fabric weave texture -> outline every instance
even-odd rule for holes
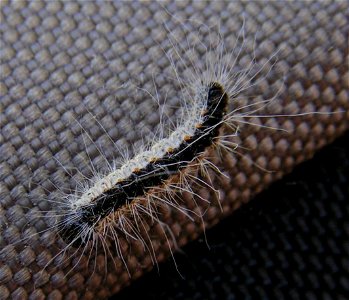
[[[109,160],[119,156],[109,136],[123,149],[138,149],[146,127],[150,133],[160,122],[154,99],[137,96],[132,97],[119,87],[130,79],[138,77],[144,87],[153,86],[153,71],[160,75],[171,66],[159,46],[165,45],[168,32],[164,25],[174,32],[180,29],[172,16],[176,16],[185,22],[191,18],[202,24],[219,24],[229,49],[245,20],[247,46],[236,65],[241,68],[252,59],[251,47],[255,44],[255,54],[260,61],[266,61],[280,47],[284,48],[274,69],[239,101],[257,102],[275,95],[275,84],[284,76],[284,89],[265,114],[291,114],[314,111],[339,113],[298,117],[273,117],[250,120],[261,125],[287,129],[288,133],[252,126],[241,126],[237,142],[250,150],[241,150],[242,156],[225,155],[223,162],[215,161],[229,179],[215,177],[213,181],[220,193],[222,212],[212,191],[203,188],[197,192],[205,198],[212,199],[211,205],[199,208],[206,211],[204,218],[206,228],[212,227],[276,180],[288,173],[298,164],[312,157],[316,151],[344,133],[349,128],[348,5],[347,1],[301,2],[274,2],[174,1],[167,4],[117,1],[111,2],[1,1],[0,19],[1,43],[0,122],[0,262],[0,299],[104,299],[116,293],[153,267],[150,257],[137,243],[121,239],[122,246],[125,250],[130,278],[122,261],[116,258],[117,266],[108,261],[106,266],[103,252],[88,263],[88,256],[59,255],[45,268],[48,262],[58,254],[65,244],[51,231],[45,231],[51,224],[45,213],[52,210],[53,201],[61,196],[59,190],[73,190],[80,172],[86,176],[91,175],[91,160],[96,168],[103,168],[106,162],[96,146],[103,145],[103,154]],[[195,239],[203,232],[201,219],[190,220],[173,209],[161,220],[171,228],[179,247]],[[168,243],[157,227],[149,224],[149,232],[158,262],[164,261],[170,254]],[[161,75],[158,80],[160,94],[162,89],[173,83]],[[167,99],[170,108],[178,105],[175,90]],[[184,206],[197,210],[190,198],[183,195]],[[171,120],[176,118],[176,109],[168,111]],[[186,43],[186,36],[178,35],[178,43]],[[170,242],[171,249],[175,249],[174,243]],[[85,137],[87,131],[92,141]],[[43,232],[30,238],[35,232]],[[258,169],[251,161],[262,167]]]
[[[206,237],[202,237],[184,248],[182,253],[178,253],[176,259],[178,272],[170,260],[160,266],[159,271],[154,270],[126,289],[112,299],[135,299],[141,297],[147,299],[300,299],[346,299],[349,292],[349,160],[349,132],[334,143],[319,152],[311,161],[301,164],[293,172],[274,184],[228,218],[207,232]]]

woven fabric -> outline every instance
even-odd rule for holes
[[[183,253],[176,256],[177,268],[183,277],[182,279],[170,260],[160,266],[159,271],[154,270],[120,293],[115,299],[136,299],[140,297],[147,299],[328,299],[346,299],[349,292],[349,228],[349,133],[317,154],[312,160],[296,168],[292,173],[274,184],[266,191],[260,194],[245,206],[215,227],[207,232],[206,237],[209,249],[203,237],[183,248]]]
[[[51,211],[55,201],[60,195],[59,190],[74,189],[80,172],[86,177],[91,173],[90,159],[97,168],[103,168],[106,163],[97,146],[102,145],[104,156],[109,160],[122,157],[108,137],[117,142],[118,148],[138,147],[146,129],[151,133],[160,121],[155,102],[149,97],[129,96],[120,86],[129,79],[137,78],[145,88],[153,86],[153,72],[160,74],[171,67],[160,46],[168,34],[167,27],[173,31],[179,29],[171,16],[158,3],[122,2],[51,2],[1,1],[1,13],[0,158],[0,299],[43,299],[45,295],[49,299],[103,299],[120,290],[153,266],[151,259],[136,243],[121,240],[131,278],[120,260],[116,259],[117,267],[108,261],[107,274],[103,252],[88,264],[88,256],[60,255],[47,265],[65,245],[50,231],[29,238],[33,233],[43,231],[51,225],[44,212]],[[282,46],[278,63],[264,79],[250,89],[243,100],[257,101],[275,96],[275,84],[285,75],[283,91],[265,113],[288,114],[315,111],[324,112],[343,111],[342,113],[291,118],[275,118],[251,119],[253,123],[287,129],[289,133],[252,126],[241,126],[237,141],[250,150],[240,150],[244,157],[225,155],[223,162],[217,162],[229,179],[215,178],[214,185],[220,191],[222,212],[214,199],[204,215],[205,227],[213,226],[274,181],[290,171],[299,163],[313,156],[316,150],[332,141],[349,127],[348,63],[348,5],[346,1],[281,3],[267,2],[229,3],[217,1],[179,1],[164,5],[167,10],[185,22],[192,17],[200,23],[219,24],[221,31],[227,39],[227,48],[231,47],[244,21],[246,25],[246,48],[236,64],[242,68],[251,60],[253,45],[258,59],[264,62]],[[192,221],[174,210],[170,210],[161,220],[170,226],[179,247],[202,233],[202,224],[199,218]],[[149,232],[157,259],[161,261],[169,256],[168,242],[155,226],[150,226]],[[159,77],[159,93],[174,82],[165,76]],[[166,95],[169,108],[178,105],[175,92]],[[211,191],[203,189],[198,192],[205,198],[215,198]],[[190,198],[183,196],[184,205],[195,210]],[[169,118],[176,118],[176,108],[168,111]],[[187,43],[186,35],[179,35],[179,43]],[[261,168],[256,167],[250,161],[256,162]]]

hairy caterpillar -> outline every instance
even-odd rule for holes
[[[145,241],[139,232],[139,227],[145,227],[143,218],[149,218],[164,227],[164,233],[168,235],[166,227],[157,216],[158,205],[165,204],[178,210],[189,217],[194,212],[182,206],[180,198],[176,193],[180,191],[188,192],[203,201],[209,202],[209,199],[204,199],[195,193],[191,186],[193,182],[213,189],[212,184],[206,182],[192,174],[192,170],[199,169],[208,176],[207,169],[212,168],[216,173],[221,171],[204,155],[205,148],[212,145],[217,148],[234,150],[236,145],[228,140],[235,135],[236,125],[232,122],[240,108],[233,112],[227,110],[228,96],[225,90],[233,97],[250,81],[246,80],[250,67],[238,74],[231,74],[234,63],[232,53],[225,53],[224,44],[221,36],[213,35],[212,28],[203,26],[203,29],[215,38],[215,44],[211,39],[204,59],[206,66],[197,72],[202,72],[201,77],[193,76],[193,73],[175,78],[179,84],[182,113],[179,123],[173,133],[168,135],[160,133],[161,138],[136,155],[133,159],[126,159],[119,168],[114,167],[114,163],[110,163],[109,171],[102,174],[95,173],[94,182],[82,185],[75,193],[62,194],[60,203],[52,214],[58,216],[58,222],[54,226],[67,245],[58,254],[67,252],[70,247],[82,249],[82,255],[97,247],[102,247],[103,251],[110,253],[110,246],[115,243],[114,250],[123,261],[122,250],[118,241],[120,234],[135,240],[139,240],[153,257],[153,262],[157,262],[149,241]],[[181,53],[187,49],[175,46],[176,39],[168,28],[169,51],[165,53],[177,77],[179,70],[175,60],[187,68],[192,68],[191,55],[183,65],[184,59]],[[234,132],[218,138],[224,124]],[[198,33],[193,30],[193,37],[200,46],[204,45]],[[226,69],[228,65],[222,61],[227,56],[232,65]],[[161,96],[151,94],[158,102]],[[242,28],[238,36],[242,38],[244,32]],[[217,45],[219,52],[211,52]],[[238,53],[244,45],[237,49]],[[59,162],[63,167],[65,162]]]
[[[200,24],[198,30],[197,24],[192,28],[183,28],[185,32],[190,32],[188,44],[183,47],[179,44],[176,37],[166,25],[170,49],[165,54],[171,65],[179,92],[182,111],[179,123],[171,133],[163,135],[135,154],[134,158],[126,158],[122,165],[117,167],[112,166],[103,174],[96,174],[95,179],[76,193],[68,195],[60,207],[62,216],[56,226],[60,235],[69,247],[73,246],[86,252],[100,246],[104,252],[114,251],[123,261],[123,255],[119,240],[120,236],[140,241],[143,246],[153,257],[153,262],[157,262],[149,237],[145,237],[140,233],[147,225],[147,219],[151,219],[151,223],[158,223],[162,228],[163,234],[173,239],[171,232],[159,217],[159,206],[166,205],[179,211],[190,218],[192,213],[202,219],[202,213],[197,213],[183,206],[178,192],[187,192],[193,196],[193,202],[198,201],[211,202],[197,194],[191,186],[195,183],[215,191],[209,175],[209,168],[222,176],[221,169],[210,160],[212,150],[222,157],[222,152],[236,153],[237,143],[232,141],[237,132],[239,124],[255,124],[245,118],[266,117],[258,113],[272,103],[282,88],[282,83],[271,93],[273,97],[256,102],[237,105],[235,97],[258,83],[258,79],[263,81],[275,64],[275,58],[279,51],[274,52],[269,59],[258,67],[253,56],[245,68],[237,68],[236,63],[245,47],[244,24],[237,37],[232,51],[227,51],[225,47],[226,42],[217,30]],[[162,95],[146,90],[146,94],[159,101]],[[203,42],[202,37],[206,33],[209,41]],[[194,55],[204,54],[201,61]],[[261,127],[274,127],[265,125]]]
[[[188,119],[168,137],[158,142],[147,151],[141,152],[134,158],[127,162],[119,169],[109,174],[97,182],[76,201],[72,203],[74,210],[72,216],[68,216],[62,223],[62,236],[71,243],[80,243],[93,238],[93,232],[90,228],[99,228],[98,222],[103,222],[104,218],[114,214],[120,215],[119,210],[125,210],[124,206],[133,206],[133,202],[138,197],[145,197],[148,191],[171,182],[172,185],[179,177],[179,171],[185,167],[196,158],[202,155],[206,147],[210,146],[218,134],[223,123],[228,97],[219,83],[213,82],[198,91],[188,112]]]
[[[244,26],[240,31],[236,39],[233,51],[226,50],[226,41],[215,28],[200,25],[198,30],[195,23],[194,29],[183,28],[190,33],[188,45],[180,46],[171,29],[167,27],[168,37],[168,50],[163,49],[172,69],[174,85],[177,89],[181,105],[181,113],[178,124],[171,134],[164,133],[166,124],[161,124],[162,130],[151,144],[146,148],[136,152],[135,157],[124,159],[123,164],[117,167],[112,161],[106,172],[98,173],[93,165],[94,178],[88,180],[88,184],[81,184],[75,193],[62,191],[61,198],[52,200],[53,205],[58,206],[50,214],[58,217],[58,222],[54,225],[54,231],[58,232],[65,242],[57,255],[78,252],[81,259],[86,254],[89,258],[98,247],[107,255],[120,257],[127,270],[127,263],[124,259],[125,254],[120,241],[123,236],[132,241],[138,240],[152,257],[153,263],[157,261],[150,238],[142,232],[149,222],[160,224],[161,229],[171,244],[175,240],[169,228],[160,220],[162,205],[171,207],[190,218],[194,215],[202,219],[203,212],[198,212],[191,208],[183,206],[179,192],[185,192],[193,195],[193,202],[200,201],[208,203],[212,200],[203,197],[194,191],[193,184],[205,187],[216,192],[210,178],[210,169],[219,174],[221,170],[210,159],[212,150],[216,151],[220,157],[225,150],[235,153],[237,144],[232,140],[236,134],[238,122],[245,123],[244,119],[256,114],[274,99],[274,97],[254,103],[235,103],[235,97],[253,85],[252,81],[262,72],[268,73],[273,66],[274,54],[258,68],[253,58],[244,68],[236,67],[236,63],[245,46]],[[159,102],[162,96],[148,88],[143,95],[149,95]],[[135,186],[136,182],[138,186],[134,190],[130,189],[121,193],[122,188]],[[196,55],[204,54],[199,64]],[[201,37],[207,33],[208,40],[204,42]],[[117,193],[123,196],[119,198],[114,197]],[[204,175],[198,177],[197,170]],[[65,161],[58,161],[64,167]],[[272,95],[277,94],[279,87]]]
[[[219,153],[223,148],[233,152],[236,145],[232,140],[236,131],[235,124],[244,123],[255,123],[249,117],[270,117],[270,114],[263,115],[261,111],[268,104],[273,104],[274,96],[278,94],[280,85],[276,84],[271,87],[271,97],[252,102],[240,96],[243,91],[257,85],[254,75],[260,70],[268,72],[273,65],[274,54],[268,54],[271,58],[254,71],[256,65],[253,57],[245,58],[248,62],[245,67],[236,67],[234,61],[241,60],[240,49],[248,48],[247,52],[253,53],[252,47],[246,45],[243,40],[242,45],[235,48],[226,52],[225,45],[234,40],[223,38],[217,34],[217,43],[202,40],[198,33],[188,29],[188,44],[184,50],[175,37],[169,34],[172,46],[171,51],[176,58],[180,57],[175,63],[173,55],[168,56],[175,71],[174,75],[176,82],[173,89],[180,99],[184,110],[195,94],[198,86],[206,85],[212,82],[218,82],[234,103],[230,103],[225,121],[233,128],[227,131],[226,136],[220,135],[215,144],[223,147],[217,147]],[[60,250],[64,253],[68,252],[70,258],[70,251],[75,239],[77,248],[83,252],[75,264],[76,266],[86,255],[89,259],[92,255],[84,243],[92,241],[92,249],[102,245],[102,253],[108,254],[114,242],[117,254],[113,257],[119,256],[122,260],[124,256],[126,269],[129,263],[120,239],[124,236],[131,242],[137,239],[151,254],[155,263],[155,255],[146,234],[140,233],[143,226],[147,229],[145,218],[150,218],[166,231],[168,226],[160,220],[161,210],[157,214],[156,207],[148,206],[149,202],[146,198],[144,207],[149,210],[122,210],[122,223],[117,223],[113,217],[106,217],[104,225],[98,228],[88,224],[88,230],[81,232],[73,232],[71,236],[68,229],[65,234],[67,242]],[[167,204],[174,207],[179,211],[189,216],[195,209],[184,207],[179,203],[180,199],[175,196],[173,191],[182,190],[196,196],[191,184],[185,184],[186,176],[180,179],[184,186],[169,185],[167,189],[152,190],[151,194],[156,197],[161,194],[160,199],[148,198],[154,202]],[[88,188],[78,190],[76,197],[74,191],[66,197],[62,197],[60,209],[57,209],[57,214],[61,216],[60,221],[54,228],[60,227],[64,232],[64,228],[69,228],[69,223],[74,223],[74,219],[79,218],[77,202]],[[204,156],[200,158],[202,169],[210,167],[217,171],[223,170],[215,167],[215,163],[210,163],[209,157]],[[195,44],[206,55],[200,58],[201,52],[196,57],[194,53],[187,54],[185,50],[193,50]],[[100,265],[96,254],[92,259],[92,265]],[[105,227],[111,235],[111,241],[106,240]],[[273,127],[278,125],[262,123],[256,126]],[[161,98],[165,95],[157,96],[156,92],[151,92],[155,99]],[[95,231],[99,233],[95,239],[90,237]],[[168,229],[169,245],[173,240]],[[95,182],[106,174],[102,174],[96,176]],[[181,63],[185,58],[185,54],[188,59],[182,67]],[[276,109],[272,110],[273,114],[279,113],[276,105]],[[209,33],[218,33],[211,29],[207,28]],[[158,138],[162,140],[163,135],[158,133]],[[193,117],[185,114],[183,119]],[[211,186],[214,184],[201,182],[200,183]],[[80,201],[80,209],[85,204]],[[119,231],[114,231],[115,224]],[[130,220],[137,221],[131,225]],[[161,78],[157,81],[161,86]],[[202,200],[210,201],[209,197]],[[234,99],[238,94],[240,99]],[[292,110],[287,113],[292,115]],[[65,161],[60,162],[65,166]],[[198,39],[199,43],[194,44]],[[245,113],[241,112],[245,109]]]

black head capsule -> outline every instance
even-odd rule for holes
[[[225,114],[227,107],[228,100],[228,96],[221,85],[217,82],[213,82],[209,84],[207,103],[207,111],[206,115],[211,119],[215,119],[217,123],[222,120]],[[215,121],[211,120],[211,124],[205,124],[208,125],[214,125]]]
[[[224,93],[223,87],[218,83],[216,82],[214,82],[209,84],[208,96],[208,100],[213,99],[221,98]]]
[[[207,115],[212,116],[216,116],[220,118],[224,116],[226,109],[228,101],[228,97],[223,88],[220,84],[216,82],[213,82],[209,84],[207,103]]]

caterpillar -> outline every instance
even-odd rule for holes
[[[225,49],[226,42],[216,29],[201,24],[198,29],[190,29],[193,38],[187,45],[179,46],[177,38],[169,27],[164,24],[168,34],[168,49],[163,51],[172,68],[174,85],[178,90],[178,96],[180,104],[178,125],[168,134],[164,133],[166,124],[162,124],[163,112],[160,118],[161,131],[156,134],[155,140],[136,152],[133,158],[126,156],[121,165],[114,162],[107,162],[107,171],[97,172],[95,166],[91,165],[94,176],[79,184],[75,192],[67,192],[59,187],[59,197],[51,201],[55,207],[47,215],[53,215],[57,220],[49,229],[53,229],[63,241],[62,247],[46,266],[57,257],[68,252],[68,256],[79,255],[78,263],[86,254],[89,258],[98,256],[99,251],[110,257],[115,265],[117,256],[129,272],[121,240],[139,241],[143,249],[149,253],[153,264],[157,264],[156,254],[150,237],[147,233],[150,224],[159,224],[160,230],[167,241],[175,246],[176,239],[167,224],[162,221],[160,217],[166,207],[176,210],[190,219],[194,217],[203,219],[204,212],[183,206],[180,193],[184,192],[191,195],[194,206],[199,207],[197,201],[205,202],[208,206],[212,200],[197,194],[193,186],[196,185],[207,188],[219,197],[210,177],[210,168],[214,173],[225,176],[210,158],[213,151],[222,157],[222,151],[235,152],[238,145],[230,140],[237,134],[238,128],[235,121],[243,119],[257,112],[271,102],[274,98],[251,104],[236,105],[235,109],[231,110],[236,96],[249,87],[252,79],[263,71],[269,72],[273,65],[272,61],[277,53],[255,71],[252,70],[255,65],[254,60],[244,68],[235,70],[235,64],[245,45],[244,24],[239,32],[232,52]],[[204,54],[200,65],[193,65],[195,51],[201,47]],[[144,96],[150,96],[160,103],[161,99],[154,82],[155,91],[144,90]],[[132,98],[132,89],[136,90],[135,86],[124,85]],[[203,41],[202,36],[206,32],[209,41]],[[83,124],[76,120],[83,131],[86,131]],[[65,162],[57,161],[65,169]],[[87,133],[90,143],[94,143]],[[96,120],[103,130],[103,126]],[[169,249],[173,258],[171,247]]]
[[[126,206],[132,205],[136,198],[145,196],[148,191],[153,189],[160,185],[166,185],[168,181],[172,183],[179,179],[178,172],[186,167],[195,158],[199,157],[205,149],[212,144],[213,139],[217,137],[224,120],[228,97],[219,83],[213,82],[199,90],[188,112],[189,119],[172,133],[169,137],[162,140],[153,145],[150,150],[142,152],[127,162],[119,169],[109,174],[97,182],[73,204],[74,208],[73,216],[67,215],[62,222],[61,236],[69,242],[80,243],[92,238],[91,228],[98,227],[99,222],[111,214],[118,214],[118,210]]]
[[[168,243],[169,251],[176,246],[176,238],[162,218],[166,206],[191,219],[193,214],[200,219],[206,213],[182,205],[181,192],[188,193],[192,196],[193,206],[197,206],[195,201],[202,201],[208,204],[215,200],[198,194],[193,186],[196,184],[217,192],[210,178],[211,169],[220,176],[226,176],[222,167],[216,165],[213,156],[223,157],[226,151],[240,156],[236,149],[243,149],[233,138],[238,135],[240,124],[252,125],[280,130],[277,125],[256,123],[252,119],[301,115],[302,113],[291,111],[284,115],[276,108],[271,115],[264,111],[274,104],[283,87],[284,76],[279,74],[280,80],[270,86],[270,97],[261,99],[259,95],[254,95],[253,101],[243,96],[244,92],[264,81],[275,66],[275,60],[280,50],[268,54],[269,58],[260,65],[256,64],[255,45],[248,44],[245,40],[245,23],[238,35],[228,39],[222,36],[219,30],[206,26],[194,29],[179,22],[187,35],[187,45],[181,45],[172,29],[164,24],[168,34],[168,51],[163,51],[171,66],[174,83],[170,92],[178,98],[182,108],[179,123],[171,133],[165,134],[165,124],[161,124],[162,130],[155,134],[156,138],[149,146],[137,151],[134,157],[125,159],[121,166],[116,167],[116,162],[109,162],[108,172],[98,172],[91,162],[95,178],[88,178],[88,184],[82,183],[76,190],[66,193],[52,203],[57,206],[52,213],[58,217],[58,222],[50,227],[63,238],[63,243],[57,254],[47,264],[51,263],[59,255],[68,253],[69,257],[78,256],[74,268],[87,256],[88,259],[94,258],[93,268],[97,268],[98,253],[103,253],[111,258],[117,269],[120,259],[128,272],[128,262],[121,240],[125,239],[130,242],[139,241],[143,250],[148,252],[153,264],[157,264],[157,255],[148,232],[150,224],[158,224]],[[144,88],[145,94],[159,101],[167,95],[157,93],[157,89],[151,92]],[[163,77],[159,76],[154,82],[161,86]],[[244,57],[246,51],[253,54]],[[242,60],[243,66],[236,64]],[[62,160],[61,165],[66,165]]]
[[[208,206],[212,200],[198,195],[192,186],[196,185],[207,188],[219,197],[210,176],[210,170],[221,176],[227,176],[211,159],[211,155],[223,158],[223,152],[237,153],[238,144],[231,140],[237,135],[239,124],[255,124],[244,119],[255,116],[275,99],[282,87],[282,83],[274,92],[271,98],[252,103],[238,104],[237,96],[258,83],[258,77],[262,72],[262,81],[274,66],[276,57],[279,51],[274,52],[269,59],[258,67],[254,58],[243,68],[237,68],[236,63],[245,47],[244,24],[237,35],[233,51],[227,51],[225,41],[217,29],[200,24],[198,29],[184,28],[184,32],[190,32],[192,36],[187,46],[180,46],[176,37],[168,26],[164,24],[168,34],[169,50],[164,52],[174,74],[175,85],[178,89],[179,101],[181,105],[178,125],[167,135],[163,133],[165,125],[160,123],[162,131],[156,139],[136,153],[133,158],[127,157],[117,168],[114,163],[109,163],[108,171],[100,174],[96,172],[95,178],[76,192],[62,197],[65,201],[60,205],[57,214],[61,215],[56,226],[59,235],[66,243],[65,251],[71,248],[82,249],[81,254],[96,251],[98,247],[113,258],[115,252],[128,270],[120,240],[123,237],[132,241],[139,241],[144,249],[149,252],[154,264],[158,263],[151,239],[146,232],[149,224],[159,224],[161,233],[169,243],[175,244],[176,240],[167,224],[161,220],[162,209],[166,206],[178,211],[190,219],[194,216],[202,220],[204,212],[183,206],[181,196],[182,191],[191,195],[194,206],[199,207],[197,201],[205,202]],[[145,95],[149,95],[159,103],[161,96],[155,91],[145,90]],[[199,61],[194,55],[200,55],[200,50],[203,56]],[[204,43],[202,38],[206,33],[208,38]],[[201,63],[195,65],[193,61]],[[173,258],[171,247],[169,249]]]

